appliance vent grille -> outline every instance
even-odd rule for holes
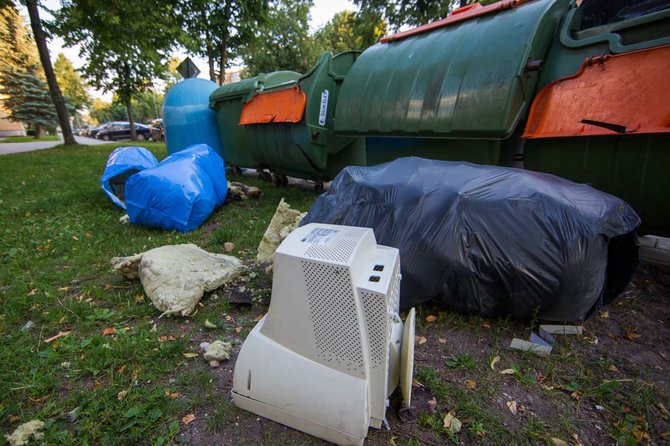
[[[314,243],[305,251],[305,255],[314,259],[333,261],[345,263],[350,260],[362,235],[367,230],[364,228],[352,228],[344,230],[334,238],[333,242],[326,244],[320,244]]]
[[[380,294],[363,291],[361,295],[367,330],[367,334],[370,350],[370,356],[372,364],[372,369],[386,366],[385,361],[387,346],[388,331],[387,326],[387,313],[386,304],[384,296]]]
[[[348,269],[346,267],[301,261],[309,298],[309,304],[318,356],[325,364],[329,363],[352,372],[365,376],[365,372],[356,304]]]
[[[388,296],[389,300],[389,311],[393,313],[399,313],[399,306],[400,282],[401,278],[400,271],[400,263],[398,262],[395,267],[393,272],[392,279],[393,282],[391,288],[390,295]]]

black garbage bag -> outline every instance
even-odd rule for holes
[[[551,175],[528,171],[458,162],[437,161],[412,157],[370,167],[347,167],[335,178],[328,192],[321,195],[300,224],[319,222],[372,228],[379,244],[396,247],[400,252],[402,278],[400,299],[401,307],[413,306],[434,299],[439,304],[464,312],[476,312],[489,317],[503,315],[524,319],[534,317],[554,321],[578,321],[586,319],[598,306],[609,301],[622,292],[638,265],[638,253],[635,231],[641,220],[627,203],[601,191]]]

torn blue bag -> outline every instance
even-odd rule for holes
[[[205,221],[214,210],[225,202],[228,189],[223,160],[212,148],[205,144],[195,144],[171,155],[152,168],[144,170],[128,178],[125,191],[127,210],[130,222],[147,226],[186,232],[196,229]]]
[[[158,164],[156,157],[148,150],[142,147],[119,147],[112,152],[108,158],[100,183],[102,189],[112,202],[123,209],[126,209],[125,198],[125,187],[127,179],[132,175],[145,169],[153,167]]]

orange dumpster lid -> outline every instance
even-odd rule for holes
[[[533,102],[524,134],[526,138],[539,138],[640,133],[666,133],[670,131],[670,45],[617,55],[609,55],[585,60],[580,69],[575,75],[554,81],[542,89]]]
[[[248,102],[243,107],[239,123],[240,125],[276,123],[277,122],[296,123],[301,121],[304,114],[306,103],[306,96],[298,85],[292,88],[257,94]]]

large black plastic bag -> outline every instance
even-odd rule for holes
[[[316,222],[373,228],[379,244],[396,247],[400,252],[402,278],[400,302],[403,308],[432,300],[455,309],[490,316],[507,315],[524,319],[534,317],[555,321],[582,321],[599,305],[612,299],[623,290],[637,267],[638,259],[635,231],[641,220],[627,203],[609,194],[555,176],[528,171],[458,162],[437,161],[411,157],[371,167],[347,167],[335,178],[328,192],[320,196],[301,224]]]

